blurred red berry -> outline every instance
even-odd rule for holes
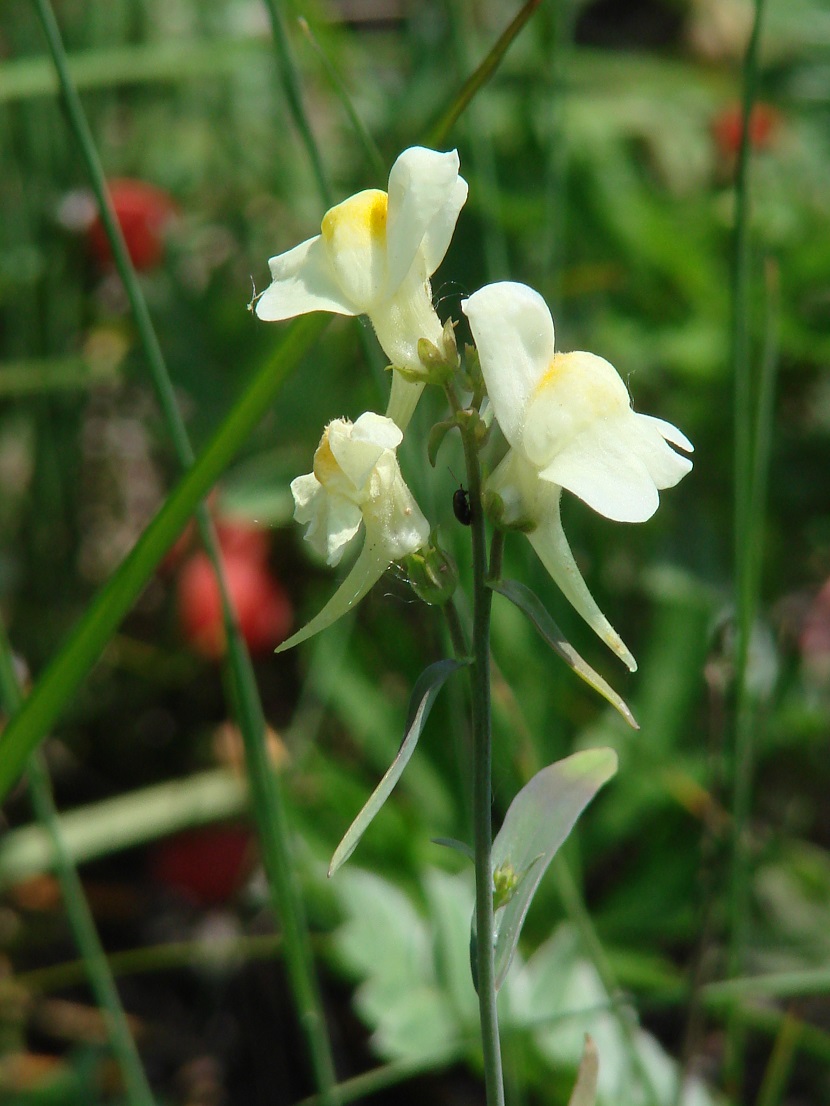
[[[163,257],[165,232],[177,212],[177,206],[167,192],[144,181],[126,178],[116,178],[108,182],[110,197],[134,267],[140,271],[145,271],[159,264]],[[112,265],[111,249],[100,217],[96,215],[88,230],[88,239],[92,252],[102,269]]]
[[[239,555],[264,565],[267,561],[270,543],[267,531],[260,527],[243,522],[224,519],[217,521],[216,526],[221,548],[226,555]]]
[[[741,146],[743,109],[741,105],[736,103],[723,108],[713,119],[711,125],[712,134],[720,154],[726,158],[734,158],[738,153]],[[751,147],[756,150],[767,150],[772,145],[780,123],[780,116],[777,110],[767,103],[759,102],[753,105],[749,118],[748,136]]]
[[[250,867],[252,839],[250,832],[242,826],[227,825],[207,827],[183,832],[159,842],[150,853],[150,875],[156,883],[185,896],[189,900],[203,906],[213,906],[227,902],[240,887]]]
[[[230,594],[242,634],[252,654],[269,652],[288,636],[293,617],[292,607],[285,592],[269,571],[259,548],[253,546],[253,551],[225,549],[223,542],[223,561]],[[180,625],[187,642],[202,655],[214,658],[223,655],[225,644],[219,591],[211,563],[204,551],[198,551],[188,558],[180,572],[178,580],[178,605]]]

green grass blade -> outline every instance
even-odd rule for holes
[[[184,476],[127,557],[91,603],[66,642],[33,689],[20,711],[14,715],[0,741],[0,798],[4,797],[23,769],[27,757],[46,734],[99,657],[105,645],[196,508],[251,433],[281,387],[284,380],[326,325],[327,317],[313,314],[294,323],[274,356],[261,368],[192,468]]]
[[[164,82],[180,82],[207,77],[214,79],[236,72],[252,60],[264,57],[266,46],[258,37],[220,38],[214,41],[183,41],[179,39],[93,49],[74,52],[68,60],[68,66],[74,86],[83,89],[106,89],[128,84],[144,84]],[[46,58],[28,57],[4,60],[0,67],[0,104],[58,94],[61,86],[52,64]]]
[[[386,175],[387,171],[385,161],[375,141],[360,117],[353,103],[342,77],[305,19],[301,17],[297,20],[299,28],[310,44],[321,64],[337,97],[346,113],[355,134],[362,146],[368,163],[371,167],[374,175],[381,181]]]
[[[122,1072],[128,1103],[132,1106],[154,1106],[154,1099],[123,1009],[82,885],[65,840],[54,802],[48,773],[38,753],[34,752],[28,759],[28,773],[33,806],[54,854],[56,870],[68,921],[84,964],[85,972],[97,1002],[106,1015],[105,1021],[111,1046]],[[10,714],[20,709],[23,699],[14,668],[14,660],[4,627],[0,622],[0,701],[4,710]]]
[[[0,399],[60,391],[89,389],[103,383],[112,383],[118,379],[118,368],[113,365],[98,366],[83,356],[0,362]]]
[[[243,780],[227,769],[214,769],[180,780],[168,781],[67,811],[60,816],[60,829],[65,849],[75,865],[97,859],[122,849],[135,847],[168,834],[241,814],[247,808],[247,791]],[[50,836],[42,825],[25,825],[7,832],[0,842],[0,890],[34,875],[53,870],[57,861],[57,854]]]
[[[456,122],[476,95],[495,73],[509,47],[527,22],[540,5],[541,0],[528,0],[502,34],[484,59],[459,90],[450,106],[440,118],[428,128],[424,140],[425,145],[440,149],[443,145]]]
[[[287,30],[279,0],[265,0],[265,4],[270,20],[273,40],[277,56],[279,72],[289,110],[309,159],[320,196],[327,207],[331,206],[332,196],[330,187],[323,163],[303,101],[301,85],[292,53]]]
[[[254,813],[261,840],[273,909],[283,923],[288,971],[318,1088],[331,1102],[334,1077],[332,1054],[319,996],[301,898],[295,884],[290,856],[289,837],[279,786],[268,761],[265,742],[265,719],[250,659],[242,639],[227,584],[217,536],[205,506],[200,502],[195,511],[199,531],[216,576],[227,643],[226,681],[243,738]],[[56,69],[69,122],[87,170],[98,204],[99,212],[130,306],[157,396],[178,459],[185,470],[191,466],[194,456],[143,292],[112,205],[94,139],[70,73],[60,32],[50,0],[36,0],[36,6]],[[277,48],[285,54],[284,76],[290,103],[305,122],[294,75],[286,42],[280,41]],[[325,179],[309,127],[304,134],[309,144],[321,186],[325,188]],[[59,682],[50,684],[57,694],[55,703],[59,707],[63,693]],[[270,3],[276,31],[281,22],[278,9]]]

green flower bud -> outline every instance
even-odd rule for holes
[[[449,555],[431,541],[419,551],[406,557],[403,563],[406,570],[409,582],[418,597],[430,605],[444,605],[452,596],[458,583],[458,571],[454,561]]]

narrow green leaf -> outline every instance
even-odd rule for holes
[[[75,865],[109,855],[121,849],[130,848],[181,830],[238,815],[247,807],[247,792],[244,782],[235,774],[225,769],[214,769],[185,779],[166,782],[74,809],[61,815],[58,822],[67,855]],[[47,829],[40,825],[26,825],[7,832],[0,843],[0,891],[20,880],[55,869],[57,861],[56,851]]]
[[[21,710],[14,715],[0,739],[0,796],[2,800],[23,769],[27,757],[48,731],[98,659],[103,648],[194,511],[252,431],[272,401],[287,376],[325,327],[329,317],[318,314],[303,317],[291,326],[274,356],[258,371],[199,458],[180,481],[127,557],[93,600],[61,649],[34,687]]]
[[[628,705],[580,655],[568,641],[540,600],[530,588],[520,582],[511,580],[499,580],[487,584],[491,589],[514,603],[529,619],[546,642],[580,678],[606,699],[635,730],[640,728]]]
[[[434,148],[439,148],[443,146],[453,126],[475,96],[494,74],[510,45],[541,3],[541,0],[527,0],[484,59],[463,85],[448,108],[438,121],[428,129],[424,144]]]
[[[351,825],[335,851],[328,870],[330,878],[351,855],[371,822],[383,805],[401,776],[413,753],[437,695],[447,678],[455,671],[470,662],[466,660],[444,659],[429,666],[418,678],[411,694],[404,738],[397,755],[378,785]]]
[[[475,853],[471,846],[464,842],[454,838],[442,837],[432,838],[432,843],[444,847],[450,848],[464,856],[474,863],[475,859]]]
[[[83,356],[71,356],[39,359],[34,359],[0,363],[0,397],[10,397],[52,392],[90,388],[104,382],[111,382],[118,378],[118,366],[113,361],[98,365]]]
[[[494,876],[502,882],[512,873],[516,876],[515,888],[503,907],[496,912],[494,934],[496,986],[501,987],[512,959],[526,914],[542,876],[579,816],[603,784],[615,774],[617,767],[617,754],[607,747],[582,751],[544,768],[531,779],[513,800],[493,844],[492,859]]]

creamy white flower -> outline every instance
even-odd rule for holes
[[[588,352],[556,353],[554,343],[554,323],[543,297],[525,285],[506,282],[487,286],[462,303],[474,336],[493,412],[511,448],[488,482],[487,490],[497,493],[504,503],[504,523],[526,523],[534,528],[527,535],[554,580],[579,613],[633,671],[637,663],[597,606],[579,572],[562,529],[559,508],[561,489],[568,489],[605,517],[616,521],[641,522],[651,517],[659,503],[658,490],[674,486],[693,467],[690,460],[677,454],[668,443],[690,452],[694,447],[672,424],[632,411],[628,390],[614,367],[602,358]]]
[[[403,433],[390,418],[367,411],[353,423],[345,419],[335,419],[326,427],[314,457],[313,472],[296,478],[291,485],[297,521],[308,526],[305,538],[330,565],[337,565],[362,528],[366,531],[363,547],[351,571],[322,611],[277,649],[277,653],[292,647],[330,625],[354,606],[392,564],[427,544],[430,528],[401,475],[396,455]]]
[[[441,349],[443,328],[432,304],[430,278],[444,258],[468,190],[466,182],[459,175],[458,152],[439,153],[417,146],[402,152],[391,169],[387,192],[375,189],[358,193],[329,210],[323,220],[321,234],[268,261],[273,282],[256,301],[256,314],[265,321],[276,321],[319,310],[345,315],[368,315],[385,354],[393,365],[422,372],[417,343],[423,337]],[[411,416],[424,385],[406,381],[394,372],[388,415],[404,430]]]

